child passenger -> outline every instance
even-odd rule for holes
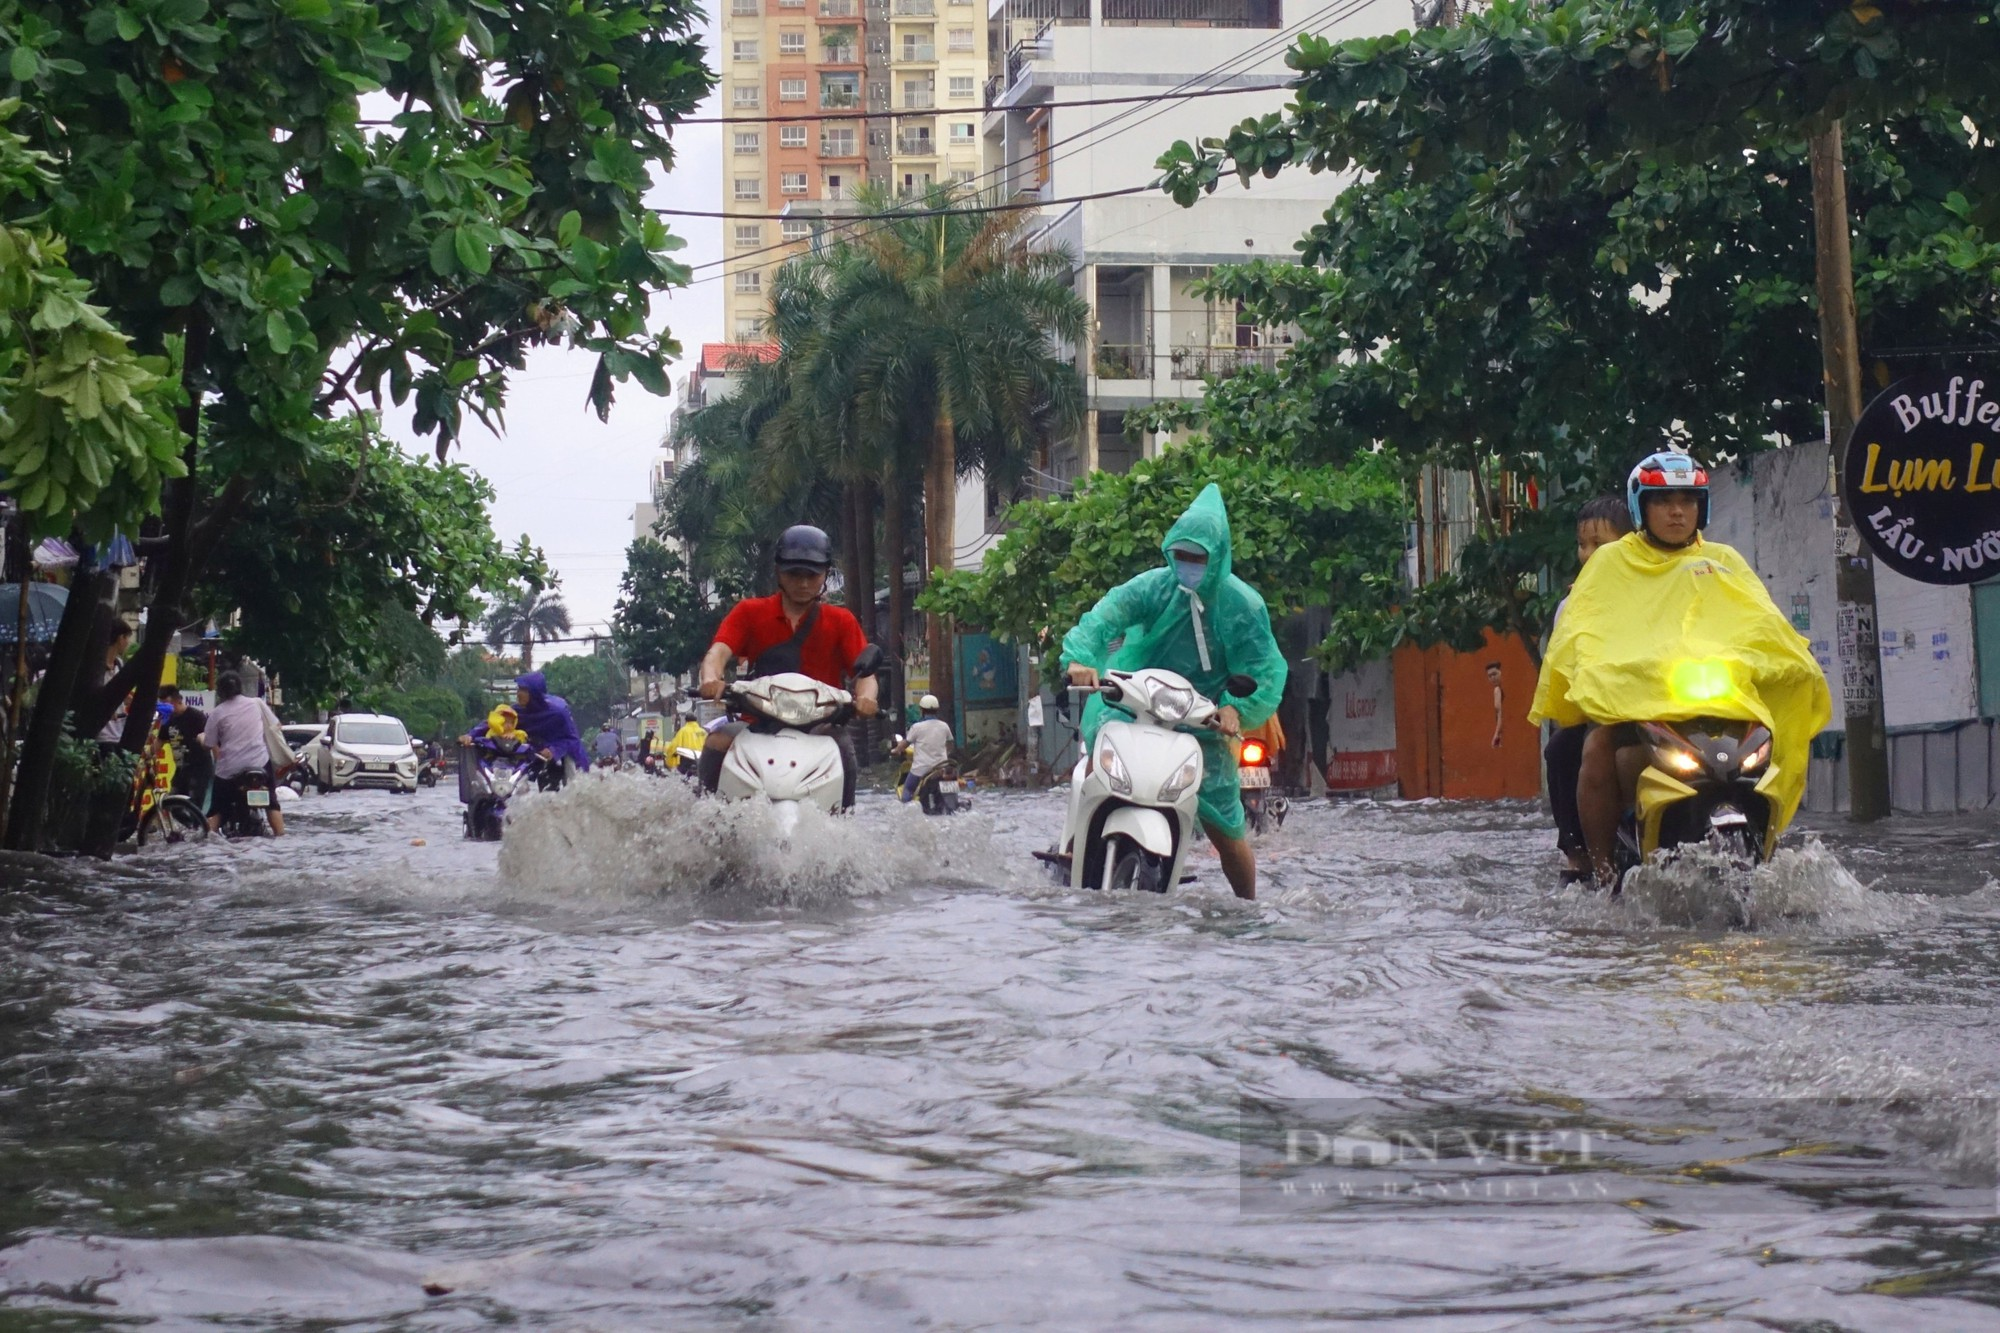
[[[1588,724],[1553,730],[1544,748],[1549,798],[1558,831],[1558,846],[1568,861],[1562,876],[1563,884],[1588,881],[1591,870],[1577,802],[1577,785]],[[1627,501],[1621,496],[1605,495],[1587,501],[1577,513],[1576,536],[1579,571],[1599,548],[1616,541],[1632,530]],[[1555,614],[1559,620],[1563,610],[1560,603]]]

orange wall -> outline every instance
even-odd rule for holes
[[[1540,793],[1540,731],[1526,720],[1538,673],[1518,638],[1487,633],[1486,646],[1476,653],[1457,653],[1442,647],[1425,649],[1406,644],[1393,655],[1398,775],[1405,798],[1441,797],[1451,799],[1536,798]],[[1483,669],[1492,660],[1502,664],[1501,746],[1493,747],[1495,716],[1492,688]]]

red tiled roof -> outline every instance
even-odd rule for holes
[[[772,343],[714,343],[702,345],[701,367],[704,374],[727,373],[733,362],[744,359],[768,362],[776,359],[780,351],[779,345]]]

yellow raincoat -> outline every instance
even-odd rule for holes
[[[1704,716],[1757,721],[1773,732],[1772,768],[1763,789],[1774,805],[1774,835],[1790,822],[1803,798],[1811,740],[1831,719],[1829,686],[1806,641],[1776,608],[1758,575],[1734,548],[1700,539],[1678,551],[1661,550],[1637,532],[1599,550],[1583,568],[1556,624],[1543,664],[1529,719],[1568,727],[1579,723],[1676,722]]]

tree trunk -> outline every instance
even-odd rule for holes
[[[941,407],[937,415],[927,473],[926,521],[929,570],[933,579],[951,572],[954,562],[956,467],[955,424],[948,409]],[[928,639],[931,662],[930,692],[938,697],[941,715],[949,720],[956,717],[951,628],[948,618],[935,612],[928,616]]]
[[[73,581],[23,747],[7,834],[7,845],[11,850],[36,851],[42,845],[50,786],[62,727],[86,670],[100,604],[109,588],[107,574],[79,574]]]
[[[525,675],[533,670],[533,636],[532,631],[524,635],[522,642],[522,652],[520,661],[521,673]]]
[[[841,531],[841,551],[840,564],[844,587],[844,600],[848,608],[861,622],[866,634],[867,620],[863,604],[866,597],[861,585],[859,528],[861,507],[860,482],[851,479],[842,482],[840,503]]]
[[[906,531],[907,495],[904,483],[893,462],[885,468],[883,520],[889,596],[889,625],[885,636],[887,648],[894,663],[890,700],[899,729],[906,692],[905,656],[908,648],[905,636],[908,610],[906,579]]]
[[[857,511],[857,574],[861,584],[858,611],[864,632],[871,643],[881,641],[875,601],[875,590],[878,579],[875,514],[879,506],[879,492],[872,478],[865,477],[855,483],[858,498]]]

